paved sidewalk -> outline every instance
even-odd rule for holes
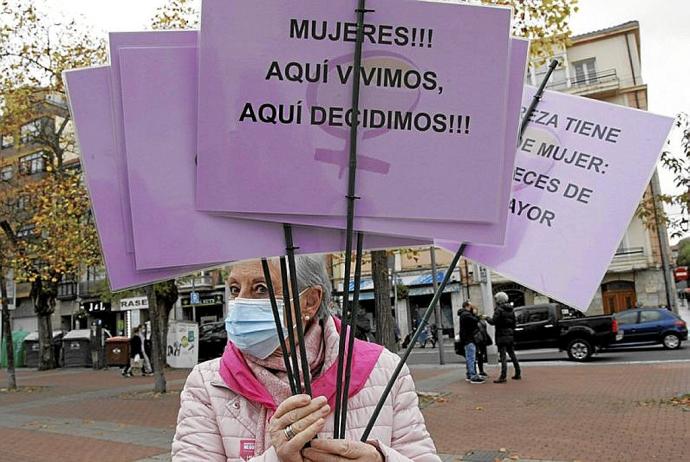
[[[525,380],[501,385],[491,383],[472,385],[465,382],[460,367],[427,367],[412,368],[419,389],[423,393],[422,406],[429,430],[444,460],[481,462],[508,461],[623,461],[684,460],[690,453],[690,408],[671,404],[667,399],[690,391],[690,362],[656,364],[565,367],[530,366],[525,369]],[[19,372],[18,380],[24,391],[14,393],[0,392],[0,462],[87,461],[167,461],[175,424],[180,390],[188,371],[167,371],[170,393],[161,396],[152,394],[152,378],[123,379],[116,370],[65,369],[43,372],[24,370]],[[3,370],[0,374],[0,387],[6,380]]]

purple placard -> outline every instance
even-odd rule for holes
[[[674,119],[639,110],[556,92],[547,91],[539,104],[518,150],[505,247],[497,248],[469,245],[464,253],[467,257],[489,267],[510,279],[583,311],[587,309],[627,228],[653,172],[654,168]],[[523,98],[523,110],[528,105],[536,89],[527,86]],[[454,251],[458,244],[438,240],[439,245]]]
[[[202,211],[346,216],[348,126],[338,126],[336,108],[350,108],[351,82],[348,72],[354,49],[350,31],[355,15],[353,4],[346,2],[251,0],[203,0],[200,51],[197,204]],[[456,221],[496,222],[500,215],[500,174],[504,153],[509,48],[510,10],[499,8],[400,0],[371,0],[366,7],[376,10],[366,15],[367,38],[364,45],[365,77],[375,83],[362,85],[361,104],[363,122],[358,143],[357,216]],[[287,66],[290,62],[310,64],[312,82],[288,81],[286,75],[296,76]],[[264,104],[284,105],[283,118],[268,124],[270,108]],[[320,28],[326,21],[330,39],[319,40]],[[319,123],[323,110],[334,115],[330,123]],[[470,197],[474,200],[438,200],[452,197]],[[322,65],[320,79],[315,78],[317,65]],[[295,111],[290,119],[288,105]]]
[[[519,124],[519,117],[509,119],[506,129],[505,156],[503,167],[501,189],[501,200],[502,208],[498,223],[487,224],[481,223],[458,223],[452,222],[408,220],[387,218],[355,217],[355,229],[391,235],[401,234],[426,238],[458,240],[486,245],[500,245],[504,243],[508,213],[508,206],[511,193],[510,188],[516,153],[516,147]],[[529,45],[529,41],[520,39],[511,39],[511,66],[509,86],[508,113],[518,113],[521,103]],[[345,221],[340,217],[319,217],[294,215],[244,214],[232,214],[232,216],[239,216],[247,218],[282,222],[287,221],[298,224],[339,228],[343,228]],[[463,200],[459,197],[452,200]]]
[[[197,60],[195,47],[169,47],[147,48],[119,48],[126,150],[136,261],[137,268],[143,269],[202,264],[218,261],[232,261],[285,254],[284,228],[280,224],[214,216],[196,210],[194,201],[195,173]],[[345,233],[339,230],[295,226],[293,236],[301,254],[341,251],[345,246]],[[372,235],[367,235],[364,242],[367,249],[429,245],[430,240],[425,241]]]
[[[143,208],[139,211],[133,210],[135,240],[138,234],[144,242],[137,241],[137,267],[141,269],[164,266],[173,266],[173,262],[181,260],[177,256],[156,251],[161,242],[160,229],[177,236],[183,241],[191,235],[185,230],[198,229],[195,234],[204,234],[209,218],[192,219],[194,212],[185,201],[183,192],[192,187],[193,181],[180,171],[175,178],[152,177],[149,171],[161,171],[157,166],[165,164],[170,169],[177,167],[176,158],[184,166],[193,160],[189,156],[193,148],[184,153],[178,151],[193,135],[185,118],[196,100],[195,73],[185,68],[185,60],[190,61],[189,50],[164,47],[160,55],[151,49],[145,52],[152,62],[160,63],[167,71],[162,73],[141,57],[139,65],[130,63],[129,70],[123,69],[123,80],[129,80],[136,93],[127,98],[127,89],[123,86],[123,102],[132,106],[126,116],[127,164],[132,185],[133,163],[138,162],[135,173],[140,179],[137,198],[131,197],[133,208],[137,202]],[[457,239],[459,235],[466,241],[488,244],[502,244],[507,214],[507,204],[500,223],[490,225],[466,223],[425,222],[389,219],[356,218],[357,229],[373,233],[403,236],[419,236],[428,238]],[[521,71],[511,71],[509,111],[519,112],[528,45],[527,41],[516,39],[512,43],[511,65]],[[286,220],[296,224],[344,228],[344,219],[330,217],[307,217],[291,215],[269,217],[251,214],[248,218],[282,222]],[[151,214],[149,204],[142,205],[152,193],[144,193],[152,188],[161,192],[154,197],[158,204],[169,202],[168,213],[177,215],[169,226],[153,226],[164,212],[159,207],[156,214]],[[506,131],[507,150],[503,176],[509,181],[514,160],[518,121],[516,117]],[[202,262],[214,257],[203,250],[190,256],[196,262]],[[502,191],[504,204],[508,203],[509,189],[506,185]],[[393,241],[371,243],[377,246],[393,246]],[[120,50],[113,48],[111,60],[116,60]],[[414,241],[403,243],[398,240],[397,245],[422,245]],[[158,135],[154,144],[147,137]],[[170,190],[169,184],[178,184],[174,191]],[[165,35],[169,32],[157,32],[153,34]],[[186,227],[178,226],[182,220]],[[189,193],[190,201],[194,190]],[[151,33],[145,35],[150,40]],[[171,106],[160,110],[165,105]]]
[[[121,162],[118,156],[119,149],[115,140],[113,114],[111,110],[113,102],[109,67],[99,67],[66,72],[64,76],[69,98],[71,113],[75,125],[86,183],[90,196],[103,256],[111,289],[115,291],[147,284],[180,276],[200,268],[178,268],[155,271],[136,271],[135,266],[134,254],[128,252],[126,241],[127,232],[122,207],[124,202],[120,170]]]
[[[112,93],[115,146],[120,155],[115,158],[118,171],[126,172],[126,160],[124,154],[125,147],[124,140],[124,131],[122,113],[122,104],[120,88],[119,60],[114,59],[111,63],[111,79],[113,91]],[[114,55],[112,51],[124,46],[131,46],[132,42],[136,42],[140,46],[153,46],[158,45],[163,37],[155,32],[125,32],[109,34],[109,45],[111,57]],[[125,235],[126,248],[129,253],[134,253],[132,234],[132,228],[129,195],[129,190],[126,173],[120,177],[120,185],[124,226],[128,231]],[[196,44],[197,35],[196,31],[170,31],[164,38],[164,44],[171,46],[180,46],[192,44]]]

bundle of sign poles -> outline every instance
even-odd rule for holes
[[[352,265],[356,192],[357,144],[358,123],[352,123],[350,129],[348,177],[346,239],[341,326],[339,340],[333,438],[345,439],[348,402],[354,343],[354,327],[357,314],[360,290],[363,240],[362,232],[357,233],[352,301],[350,298],[350,284]],[[284,224],[286,256],[279,257],[286,333],[283,325],[267,259],[262,258],[262,267],[280,341],[280,346],[290,388],[293,394],[312,394],[310,373],[304,338],[304,327],[299,297],[296,269],[295,252],[298,248],[294,245],[291,224]],[[464,243],[459,246],[454,256],[420,321],[385,388],[369,421],[360,439],[366,441],[388,396],[418,339],[425,327],[466,247]],[[363,28],[365,13],[373,11],[365,9],[365,0],[358,0],[357,15],[357,31],[353,64],[353,69],[360,69],[362,60]],[[530,117],[540,100],[550,76],[558,63],[554,59],[522,119],[519,139],[521,139]],[[352,96],[352,107],[355,118],[359,113],[360,73],[357,78],[353,79]]]

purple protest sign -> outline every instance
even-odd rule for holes
[[[345,216],[346,177],[344,170],[348,149],[348,111],[351,101],[354,5],[349,3],[299,0],[286,3],[272,0],[203,0],[200,43],[197,206],[203,211],[222,212]],[[357,216],[495,223],[500,217],[500,174],[504,153],[509,53],[510,10],[499,8],[399,0],[370,0],[366,17],[362,78],[359,154]],[[474,200],[436,200],[453,197],[470,197]]]
[[[652,174],[673,120],[669,118],[634,109],[547,90],[532,118],[519,148],[513,178],[513,188],[505,247],[501,248],[469,245],[465,252],[466,256],[527,287],[582,310],[587,309],[627,228]],[[523,109],[528,105],[535,92],[534,88],[526,87],[523,99]],[[458,244],[438,240],[439,245],[454,251]]]
[[[408,220],[388,218],[355,217],[354,224],[356,230],[393,235],[417,236],[421,238],[458,240],[486,245],[502,245],[504,241],[508,216],[508,206],[511,193],[511,182],[516,153],[515,149],[519,125],[519,117],[514,117],[507,121],[505,137],[505,156],[502,171],[496,171],[501,177],[501,213],[496,224]],[[529,45],[528,40],[511,39],[511,67],[509,84],[508,113],[518,113],[521,104]],[[345,225],[344,219],[337,217],[310,216],[294,215],[246,214],[231,214],[247,218],[282,222],[287,221],[297,224],[341,228]],[[473,196],[465,200],[475,200]],[[463,200],[459,198],[451,200]]]
[[[115,124],[111,107],[113,102],[109,67],[99,67],[65,72],[64,77],[69,96],[70,110],[75,125],[86,183],[89,193],[109,282],[112,290],[119,290],[143,285],[180,276],[199,268],[190,267],[151,271],[136,271],[134,255],[128,251],[126,240],[127,232],[124,220],[125,213],[122,209],[125,195],[120,177],[121,160],[117,157],[119,149],[115,140]]]
[[[119,48],[121,81],[126,150],[136,262],[137,268],[144,269],[203,264],[218,261],[232,261],[285,254],[284,228],[280,224],[214,216],[196,210],[194,198],[195,174],[197,59],[195,47],[170,47],[148,48]],[[345,246],[345,233],[337,230],[295,226],[294,237],[300,253],[340,252]],[[364,241],[367,249],[423,245],[428,245],[430,241],[367,235]]]
[[[111,65],[113,71],[111,75],[113,91],[112,95],[113,103],[115,147],[119,152],[124,153],[124,131],[122,113],[122,103],[120,94],[119,64],[116,59]],[[161,37],[151,32],[139,32],[137,33],[109,33],[109,46],[112,54],[112,50],[128,45],[131,40],[135,40],[142,46],[154,46]],[[126,174],[120,178],[120,190],[122,194],[122,210],[125,227],[129,232],[125,234],[126,247],[129,254],[134,252],[131,229],[131,216],[129,202],[129,191]],[[165,38],[166,43],[171,46],[188,44],[190,39],[196,41],[196,31],[171,31]],[[116,158],[114,162],[118,162],[118,170],[126,171],[126,164],[119,165],[119,162],[125,162],[124,154]]]
[[[147,84],[138,82],[144,74],[156,86],[127,97],[127,89],[123,87],[123,104],[137,107],[129,110],[125,121],[127,138],[128,170],[131,176],[133,163],[146,163],[137,167],[137,176],[151,182],[161,181],[156,187],[165,191],[164,195],[180,197],[191,180],[182,172],[177,178],[152,178],[149,171],[158,171],[157,166],[163,164],[174,169],[176,157],[168,154],[186,144],[195,129],[183,119],[196,104],[196,80],[189,77],[197,74],[183,65],[188,58],[189,51],[182,48],[163,47],[160,56],[152,49],[146,52],[153,62],[167,60],[166,68],[171,72],[158,72],[146,62],[130,66],[129,71],[121,69],[123,80],[129,79],[134,86]],[[495,224],[433,222],[355,217],[356,229],[372,233],[431,239],[461,239],[465,241],[493,245],[502,244],[505,232],[510,180],[514,160],[518,121],[517,117],[510,121],[506,133],[506,158],[503,169],[502,202],[505,206],[499,222]],[[508,112],[519,112],[528,47],[528,41],[513,38],[511,45],[511,65]],[[248,214],[246,218],[343,229],[345,224],[344,219],[333,217],[311,217],[292,215],[278,215]],[[178,257],[157,252],[157,246],[138,243],[137,266],[142,268],[173,265],[163,261]],[[153,216],[147,204],[135,219],[139,226],[134,225],[134,234],[148,235],[152,245],[160,243],[158,232],[152,234],[147,223]],[[182,239],[191,236],[176,224],[184,220],[188,229],[195,227],[194,213],[185,205],[177,204],[178,221],[173,222],[171,229],[178,229]],[[166,132],[154,144],[146,137],[162,129]],[[193,149],[177,154],[186,167],[190,161],[189,155]],[[142,33],[144,43],[150,42],[154,34],[165,36],[168,32]],[[118,60],[120,50],[115,48],[111,50],[113,61]],[[171,194],[169,184],[181,185]],[[172,106],[166,110],[160,111],[161,104]],[[129,38],[128,43],[137,46],[137,40]],[[132,207],[138,201],[132,196]],[[157,38],[157,44],[164,44],[163,40]],[[193,258],[208,258],[197,254]],[[151,189],[150,184],[140,190]],[[166,202],[164,196],[156,200]],[[190,37],[189,44],[196,43]],[[412,242],[401,245],[417,245]],[[171,143],[177,136],[182,138]],[[204,235],[204,226],[199,231]]]

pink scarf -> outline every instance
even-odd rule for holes
[[[261,360],[243,355],[235,345],[229,342],[221,359],[220,374],[226,384],[231,390],[251,401],[262,405],[260,423],[256,430],[256,454],[260,455],[271,445],[270,438],[266,431],[270,419],[279,404],[291,394],[282,357],[274,356]],[[305,334],[305,347],[312,376],[312,396],[325,396],[332,408],[334,407],[337,378],[337,367],[340,321],[335,318],[330,318],[325,321],[322,329],[318,322],[312,322]],[[384,347],[355,339],[350,383],[349,398],[355,395],[363,388]]]

